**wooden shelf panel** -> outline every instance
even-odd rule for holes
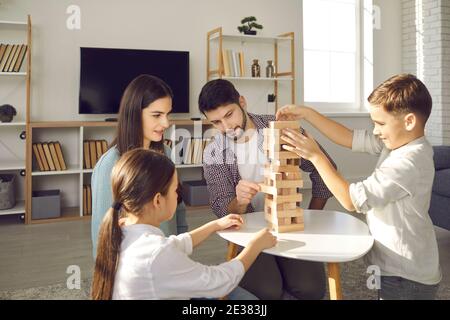
[[[19,214],[24,214],[25,212],[25,201],[23,200],[18,200],[20,201],[16,201],[16,206],[10,209],[0,210],[0,215],[4,215]]]
[[[272,44],[277,43],[283,41],[292,40],[292,38],[290,37],[270,37],[246,35],[235,35],[223,34],[222,36],[223,40],[232,41],[252,42],[265,43]],[[219,38],[219,34],[216,33],[216,34],[209,39],[212,41],[217,41]]]
[[[16,122],[12,121],[14,122],[10,122],[6,123],[6,122],[1,123],[0,121],[0,127],[7,127],[22,126],[26,126],[26,123],[24,122]]]
[[[293,81],[294,79],[290,77],[288,78],[275,78],[257,77],[222,77],[222,79],[231,80],[243,80],[262,81]],[[217,79],[220,77],[213,77],[210,79]]]
[[[57,218],[41,219],[31,219],[31,223],[33,224],[37,224],[55,222],[71,221],[80,220],[85,220],[90,219],[90,216],[80,216],[80,211],[79,207],[68,207],[60,209],[62,210],[61,217]]]
[[[57,175],[61,175],[78,174],[82,172],[81,168],[80,170],[80,165],[76,164],[74,165],[69,165],[67,166],[67,170],[59,171],[34,171],[32,172],[32,176],[46,176]]]
[[[28,74],[25,72],[0,72],[0,76],[25,76]]]
[[[0,171],[19,170],[24,170],[25,168],[25,160],[2,160],[0,163]]]
[[[0,25],[16,25],[27,26],[27,22],[25,21],[12,21],[4,20],[0,20]]]

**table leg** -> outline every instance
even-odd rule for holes
[[[226,259],[227,261],[232,260],[235,256],[236,258],[238,247],[235,243],[229,242],[228,241],[227,254]]]
[[[339,264],[337,263],[328,263],[328,279],[330,295],[330,300],[342,300],[342,293],[341,288],[340,277]]]

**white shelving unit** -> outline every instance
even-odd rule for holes
[[[0,72],[0,97],[7,97],[9,100],[0,100],[0,105],[5,104],[12,104],[18,112],[11,123],[0,123],[0,174],[13,174],[16,178],[16,205],[12,209],[0,210],[0,215],[23,214],[25,219],[27,208],[27,197],[26,178],[22,176],[26,174],[26,141],[20,138],[22,132],[26,132],[29,120],[31,75],[29,71],[31,68],[31,19],[29,15],[26,21],[18,21],[0,20],[0,35],[1,43],[26,44],[28,48],[22,68],[21,72]],[[25,85],[23,85],[23,93],[16,94],[16,89],[21,87],[16,85],[17,81],[22,81],[25,76]]]
[[[68,122],[34,122],[30,123],[31,133],[30,137],[33,143],[52,141],[59,141],[61,145],[65,161],[67,165],[67,170],[61,171],[39,171],[34,155],[32,157],[31,190],[39,190],[36,186],[45,186],[60,190],[62,199],[65,198],[61,205],[62,216],[59,218],[34,220],[30,218],[30,223],[41,223],[61,221],[81,219],[90,219],[90,216],[83,216],[83,185],[90,184],[91,177],[93,170],[84,168],[84,153],[83,140],[107,140],[108,146],[113,140],[115,133],[115,128],[117,123],[111,122]],[[188,127],[193,125],[193,121],[188,119],[184,120],[171,120],[171,125],[166,135],[170,137],[171,133],[175,133],[177,126]],[[178,164],[176,169],[195,169],[202,168],[202,164]],[[205,121],[197,123],[203,127],[209,124]],[[198,170],[194,173],[198,177]],[[75,149],[68,146],[77,146]]]
[[[232,81],[261,82],[273,82],[273,93],[276,97],[275,104],[275,111],[278,110],[279,99],[279,82],[290,85],[290,103],[295,103],[295,89],[296,85],[295,66],[295,36],[294,31],[273,37],[246,35],[224,34],[222,26],[212,30],[207,33],[206,72],[206,77],[207,81],[215,79],[226,79]],[[262,51],[268,52],[272,51],[268,60],[272,60],[275,70],[275,77],[272,78],[264,77],[264,67],[261,65],[261,77],[250,77],[246,76],[240,77],[235,77],[225,76],[223,56],[225,47],[233,43],[238,43],[240,50],[247,59],[244,58],[244,72],[247,74],[251,64],[248,62],[262,55]],[[287,45],[289,58],[281,59],[281,45]],[[264,44],[267,49],[259,51]],[[249,58],[250,51],[254,58]],[[288,69],[280,72],[280,68]]]

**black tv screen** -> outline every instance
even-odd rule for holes
[[[171,88],[174,95],[172,113],[189,113],[189,52],[183,51],[170,51],[123,49],[91,48],[80,47],[80,75],[79,114],[116,114],[119,110],[120,100],[125,89],[132,80],[139,75],[146,74],[157,76],[166,82]]]

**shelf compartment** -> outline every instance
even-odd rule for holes
[[[67,166],[67,170],[57,171],[34,171],[32,172],[32,176],[46,176],[59,175],[63,175],[78,174],[82,172],[82,171],[79,164],[72,164],[74,165],[69,165]]]
[[[25,212],[25,201],[23,200],[18,200],[17,202],[16,200],[16,205],[12,208],[10,209],[0,210],[0,216],[3,215],[22,214],[26,213]]]
[[[24,170],[25,168],[25,160],[1,160],[0,165],[0,171],[21,170]]]
[[[37,224],[55,222],[70,221],[83,220],[90,219],[90,216],[80,216],[80,208],[78,207],[63,207],[65,208],[61,208],[61,217],[55,218],[43,219],[39,219],[31,220],[32,225],[33,224]]]

